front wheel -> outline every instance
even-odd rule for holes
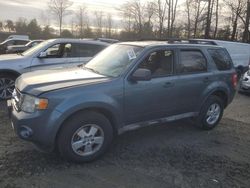
[[[103,115],[99,113],[95,112],[83,112],[72,116],[63,126],[59,134],[57,143],[58,149],[61,155],[68,160],[76,162],[86,162],[91,161],[102,155],[106,151],[112,140],[113,136],[113,130],[111,125],[108,119]]]
[[[12,97],[13,89],[14,91],[16,77],[8,74],[2,73],[0,75],[0,100],[4,100],[9,99]]]
[[[209,130],[212,129],[217,126],[217,125],[220,121],[222,117],[224,109],[224,106],[222,101],[221,98],[220,98],[216,96],[210,96],[207,100],[203,106],[199,115],[196,120],[196,125],[200,128],[205,130]]]

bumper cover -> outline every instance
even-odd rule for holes
[[[48,152],[54,151],[53,150],[55,146],[55,138],[60,126],[57,122],[61,115],[62,114],[57,111],[38,111],[34,113],[31,114],[23,112],[17,112],[13,106],[11,100],[7,100],[8,114],[11,121],[12,128],[13,128],[15,133],[22,139],[33,143],[39,147],[42,150]]]

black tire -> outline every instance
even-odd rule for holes
[[[103,115],[99,113],[92,111],[88,111],[84,112],[80,112],[76,114],[71,117],[64,123],[62,128],[59,133],[57,141],[57,148],[61,156],[67,160],[79,163],[84,162],[88,162],[96,159],[102,155],[107,149],[111,143],[113,139],[113,129],[109,120]],[[73,149],[72,143],[74,136],[75,135],[79,135],[75,133],[80,129],[83,129],[84,126],[93,125],[91,124],[99,126],[100,130],[98,128],[98,131],[102,132],[104,136],[103,137],[103,142],[99,149],[94,153],[90,155],[83,156],[80,154],[76,153]],[[81,146],[81,148],[79,148],[79,152],[85,153],[85,147],[87,146]]]
[[[13,90],[14,90],[15,85],[15,81],[17,77],[14,75],[6,73],[0,73],[0,101],[2,100],[6,100],[11,98]],[[12,87],[4,88],[4,87],[5,84],[8,84]]]
[[[221,98],[216,96],[210,96],[206,101],[203,106],[200,112],[198,117],[195,120],[195,125],[199,128],[205,130],[210,130],[216,127],[220,121],[223,115],[224,110],[224,106],[223,102]],[[218,118],[215,118],[213,123],[210,123],[209,125],[207,118],[208,120],[208,114],[207,116],[208,111],[213,104],[217,104],[220,108],[220,112]]]

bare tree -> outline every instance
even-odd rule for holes
[[[213,38],[216,38],[218,27],[219,15],[218,17],[219,12],[218,14],[219,8],[219,0],[216,0],[216,4],[215,17],[215,27],[214,34]]]
[[[242,38],[243,42],[250,42],[250,32],[249,28],[250,16],[250,0],[248,0],[247,5],[245,17],[245,21],[244,19],[241,15],[240,17],[241,19],[244,24],[244,25],[243,40]]]
[[[120,10],[124,16],[126,16],[129,21],[129,28],[130,30],[133,29],[133,31],[141,37],[143,32],[143,26],[145,22],[145,18],[146,8],[145,4],[142,4],[140,0],[131,0],[125,3],[124,3],[120,9]]]
[[[101,11],[95,11],[96,26],[97,27],[96,32],[96,33],[98,37],[102,37],[102,34],[103,30],[102,32],[103,28],[103,12]]]
[[[79,36],[82,38],[84,35],[84,26],[86,23],[87,17],[86,8],[83,4],[83,6],[80,6],[76,14],[78,22],[79,32]]]
[[[112,32],[113,23],[112,16],[110,13],[108,13],[106,19],[106,37],[111,38]]]
[[[14,24],[12,20],[6,20],[5,28],[8,28],[9,32],[13,31],[15,28]]]
[[[3,26],[3,24],[0,20],[0,30],[2,30]]]
[[[244,15],[247,5],[247,4],[246,0],[225,0],[226,5],[228,6],[231,11],[232,19],[232,29],[231,40],[235,40],[237,35],[236,34],[238,26],[238,22],[240,18],[240,16],[241,18],[243,13]]]
[[[194,1],[195,5],[194,4],[195,8],[195,14],[194,29],[194,38],[197,37],[197,33],[200,22],[204,19],[204,12],[206,4],[207,3],[203,3],[203,6],[202,4],[202,0],[196,0]]]
[[[166,0],[168,12],[167,23],[167,33],[168,37],[172,37],[173,29],[176,16],[176,12],[178,0]]]
[[[208,1],[207,10],[206,24],[205,31],[205,36],[203,37],[207,38],[210,38],[211,25],[212,15],[214,3],[214,0],[206,0]]]
[[[193,0],[186,0],[185,4],[186,3],[187,20],[188,20],[187,24],[188,38],[190,38],[191,34],[191,12],[190,8],[191,10],[191,5]]]
[[[69,0],[50,0],[48,4],[48,6],[52,13],[58,18],[59,24],[59,33],[61,37],[62,25],[63,21],[63,17],[69,14],[68,10],[69,6],[70,8],[73,4],[74,3]]]
[[[158,29],[159,37],[160,38],[162,38],[163,33],[164,23],[166,17],[167,1],[159,0],[157,0],[156,5],[156,16],[158,17],[159,31]]]

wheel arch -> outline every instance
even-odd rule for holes
[[[0,74],[9,74],[15,76],[16,78],[20,76],[21,74],[18,72],[14,70],[6,69],[2,69],[1,71],[0,69]]]
[[[225,109],[227,107],[229,99],[228,93],[227,93],[226,89],[218,88],[219,89],[215,89],[209,92],[209,93],[206,97],[202,104],[202,106],[203,106],[207,99],[211,96],[215,96],[219,97],[223,102],[224,106]]]
[[[56,149],[56,145],[58,138],[58,136],[63,127],[66,122],[70,120],[73,116],[79,113],[83,113],[89,111],[96,112],[101,114],[105,116],[110,122],[113,129],[114,136],[118,134],[118,122],[114,115],[110,110],[103,107],[85,107],[87,108],[78,109],[74,111],[73,111],[64,118],[59,124],[59,126],[54,139],[54,145]]]

